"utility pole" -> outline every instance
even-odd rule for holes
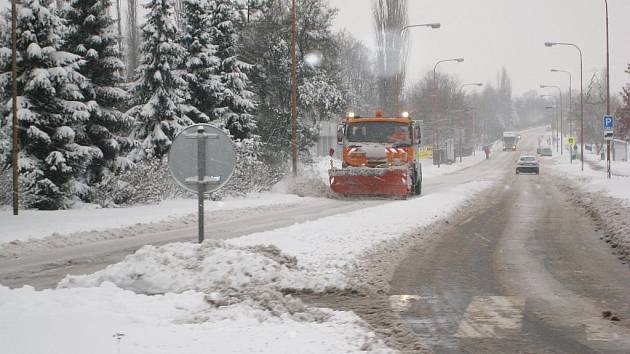
[[[609,30],[608,9],[608,5],[607,0],[603,0],[605,1],[605,14],[606,18],[605,22],[606,28],[606,107],[607,116],[611,114],[610,109],[610,77],[609,40]],[[607,142],[607,178],[610,179],[611,177],[611,161],[610,157],[611,151],[611,142],[609,139]]]
[[[13,215],[18,215],[19,203],[19,192],[18,175],[19,171],[18,166],[18,135],[17,102],[17,48],[16,44],[17,40],[17,0],[11,0],[12,18],[12,88],[12,157],[12,179]]]
[[[297,176],[297,89],[296,56],[297,27],[296,0],[292,0],[291,49],[291,127],[291,131],[292,135],[291,140],[291,147],[292,167],[293,177]]]

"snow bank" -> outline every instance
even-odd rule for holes
[[[97,286],[107,280],[124,288],[143,293],[159,293],[171,291],[200,290],[213,290],[229,296],[233,290],[238,291],[253,287],[267,286],[276,290],[296,289],[321,292],[332,289],[346,289],[354,285],[349,277],[360,258],[380,244],[403,237],[407,233],[430,224],[438,218],[446,216],[471,197],[491,186],[491,182],[480,181],[457,186],[450,191],[382,205],[353,212],[332,216],[271,231],[254,234],[221,242],[207,242],[201,246],[190,244],[175,244],[158,247],[146,246],[120,263],[90,275],[66,277],[59,285],[63,287]]]
[[[612,175],[611,179],[607,179],[605,169],[596,170],[592,167],[601,168],[603,163],[594,160],[594,155],[585,155],[585,160],[584,171],[581,171],[581,165],[579,159],[572,164],[565,158],[557,157],[550,161],[552,171],[569,182],[565,187],[572,202],[585,208],[594,219],[596,223],[603,231],[602,239],[614,249],[613,253],[623,262],[630,262],[630,225],[627,220],[630,213],[630,177],[616,175]],[[613,164],[612,169],[630,175],[630,164],[618,162]]]
[[[585,158],[584,171],[581,171],[581,164],[580,160],[574,160],[572,165],[568,159],[568,156],[558,156],[551,159],[549,165],[555,173],[571,180],[581,189],[586,192],[597,193],[603,193],[610,197],[618,199],[628,206],[630,206],[630,163],[624,162],[614,162],[611,167],[613,174],[611,179],[607,179],[604,162],[597,160],[595,155],[589,154],[585,154]]]
[[[39,239],[55,234],[64,234],[88,231],[99,231],[130,226],[140,223],[151,223],[180,217],[197,212],[197,201],[192,199],[166,200],[156,205],[150,205],[122,208],[95,209],[90,205],[83,205],[83,209],[77,209],[53,211],[21,210],[19,216],[14,216],[9,209],[0,210],[0,243],[18,240]],[[261,194],[251,194],[244,198],[230,198],[218,202],[206,201],[206,211],[231,210],[273,205],[294,203],[303,199],[293,195],[263,193]]]
[[[402,237],[406,233],[412,232],[450,214],[462,203],[493,185],[492,181],[479,181],[454,187],[448,192],[438,193],[361,210],[353,212],[329,217],[272,231],[260,233],[229,240],[228,243],[241,246],[266,245],[274,245],[290,256],[296,257],[299,266],[305,275],[294,283],[294,287],[319,291],[329,288],[345,289],[351,283],[346,274],[352,271],[357,259],[381,243]]]
[[[125,289],[139,293],[152,294],[192,290],[203,291],[208,293],[219,292],[224,296],[231,296],[233,292],[242,295],[247,291],[251,292],[261,288],[273,286],[279,288],[287,287],[300,277],[295,258],[284,255],[275,247],[254,246],[250,247],[237,247],[221,241],[207,241],[202,244],[180,243],[173,243],[158,247],[146,246],[129,256],[122,262],[108,266],[105,270],[89,275],[67,277],[60,282],[59,287],[95,287],[107,282],[112,282]]]
[[[148,354],[197,353],[213,352],[222,353],[312,353],[333,352],[356,353],[364,351],[391,352],[365,327],[357,316],[351,313],[300,307],[292,313],[275,314],[272,310],[256,307],[246,302],[224,306],[216,306],[207,294],[191,291],[183,293],[152,296],[140,295],[120,289],[109,283],[104,283],[101,287],[36,291],[29,287],[13,290],[0,286],[0,338],[3,352],[15,354],[74,353],[110,354],[117,352],[117,341],[113,336],[121,333],[120,353]]]

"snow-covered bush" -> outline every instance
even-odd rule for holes
[[[117,175],[112,174],[108,176],[94,188],[90,200],[104,207],[112,207],[128,205],[155,203],[165,199],[185,197],[195,198],[194,194],[182,189],[172,178],[165,158],[163,161],[154,159],[141,162],[134,167]],[[260,143],[252,139],[246,139],[235,144],[237,155],[237,164],[234,174],[226,186],[212,195],[212,199],[218,200],[227,196],[241,196],[251,192],[258,192],[268,190],[281,179],[284,173],[284,168],[277,168],[263,162],[260,157]]]
[[[243,195],[250,192],[258,192],[268,190],[283,177],[285,169],[284,166],[277,166],[263,162],[262,149],[263,145],[257,139],[245,139],[235,143],[235,147],[237,155],[237,165],[231,179],[224,188],[214,193],[212,199],[219,199],[228,195]]]
[[[156,203],[165,199],[192,196],[177,185],[172,178],[167,165],[166,160],[153,159],[144,161],[137,164],[132,168],[117,175],[112,174],[106,177],[102,182],[95,186],[93,193],[90,199],[94,202],[104,207],[109,207]]]

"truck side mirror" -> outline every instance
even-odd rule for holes
[[[337,127],[337,143],[342,146],[345,133],[345,125],[343,124],[339,124]]]
[[[423,144],[422,143],[421,134],[421,129],[420,122],[418,121],[414,121],[413,126],[413,134],[414,142],[419,145]]]

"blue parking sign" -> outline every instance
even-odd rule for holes
[[[609,115],[605,115],[603,118],[603,127],[604,131],[613,131],[614,129],[614,116]]]

